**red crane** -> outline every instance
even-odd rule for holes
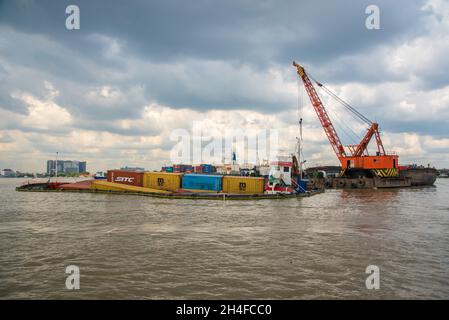
[[[365,135],[359,144],[346,146],[349,152],[347,153],[324,106],[304,68],[294,61],[292,66],[296,67],[297,73],[302,80],[313,107],[327,136],[329,141],[341,164],[343,172],[347,174],[352,170],[359,173],[362,171],[383,177],[398,175],[398,156],[394,154],[386,154],[385,150],[380,137],[377,123],[372,122],[329,90],[319,82],[315,81],[318,86],[322,88],[346,107],[356,116],[370,126]],[[374,134],[377,148],[376,156],[369,155],[367,148]]]

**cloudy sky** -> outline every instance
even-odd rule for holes
[[[362,0],[310,1],[233,0],[157,1],[64,1],[0,0],[0,168],[45,172],[45,161],[54,157],[57,150],[64,159],[88,160],[88,170],[93,171],[128,165],[155,169],[168,161],[175,141],[170,140],[171,133],[180,127],[189,130],[196,121],[210,128],[240,128],[244,130],[273,129],[280,133],[281,150],[293,151],[297,133],[298,99],[303,105],[305,155],[309,164],[337,164],[337,160],[303,91],[298,91],[298,80],[291,64],[293,59],[300,61],[310,73],[372,120],[379,122],[385,147],[400,154],[401,163],[428,163],[440,167],[449,167],[449,2],[441,0],[366,1]],[[349,130],[364,130],[348,119],[340,107],[323,95],[344,143],[351,143]],[[66,7],[71,4],[79,5],[81,22],[79,30],[66,30]],[[369,30],[365,27],[366,7],[371,4],[380,7],[380,30]]]

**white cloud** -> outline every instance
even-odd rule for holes
[[[28,114],[22,117],[21,123],[24,127],[31,128],[41,129],[45,130],[59,128],[66,126],[72,121],[71,115],[68,111],[51,100],[57,95],[57,92],[49,82],[44,83],[49,90],[49,100],[41,100],[27,93],[13,93],[12,97],[23,101],[28,106]]]
[[[401,156],[412,156],[414,155],[419,156],[424,154],[424,149],[422,145],[421,140],[419,135],[414,133],[410,133],[392,134],[390,133],[384,137],[385,146],[389,149],[386,150],[394,151]]]
[[[86,102],[94,105],[100,107],[106,107],[115,105],[126,102],[126,96],[119,89],[113,88],[110,86],[105,85],[100,87],[93,88],[88,90],[85,96]]]
[[[449,149],[449,138],[444,138],[438,139],[434,138],[431,136],[424,136],[422,139],[425,146],[430,148],[439,149],[443,149],[444,151],[448,151]]]

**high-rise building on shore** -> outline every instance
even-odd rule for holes
[[[54,175],[56,170],[56,164],[57,166],[57,172],[60,173],[82,173],[87,171],[87,166],[86,161],[82,161],[62,160],[47,160],[47,174],[52,175]]]

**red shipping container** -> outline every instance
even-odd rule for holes
[[[108,170],[107,175],[107,181],[110,182],[125,184],[135,186],[143,186],[143,172],[139,172],[120,170]]]
[[[198,173],[202,173],[203,171],[203,170],[202,166],[196,166],[195,168],[195,172]]]

